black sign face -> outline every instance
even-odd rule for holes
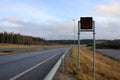
[[[92,29],[92,17],[81,17],[81,29]]]

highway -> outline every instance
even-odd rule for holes
[[[98,49],[96,50],[103,54],[110,57],[110,58],[114,58],[116,60],[120,61],[120,50],[118,49]]]
[[[0,56],[0,80],[43,80],[48,73],[54,65],[56,63],[66,50],[70,49],[68,48],[59,48],[55,49],[42,51],[30,52],[17,54],[7,55]]]

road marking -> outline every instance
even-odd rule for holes
[[[57,55],[52,56],[40,63],[39,63],[36,65],[30,68],[19,74],[9,79],[10,80],[15,80],[23,75],[36,68],[42,64],[53,58],[58,55],[60,54],[55,54]]]

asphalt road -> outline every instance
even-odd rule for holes
[[[13,80],[16,77],[18,77],[17,80],[43,80],[48,73],[54,65],[56,63],[66,50],[70,49],[68,48],[58,48],[56,49],[50,50],[40,51],[32,52],[17,54],[8,55],[0,56],[0,80],[8,80],[12,78]]]
[[[105,55],[115,59],[120,61],[120,50],[118,49],[97,49],[97,51],[98,51]]]

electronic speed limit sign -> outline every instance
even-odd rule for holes
[[[80,42],[80,37],[81,39],[80,35],[82,35],[79,33],[84,32],[93,32],[93,53],[92,66],[92,80],[95,80],[95,73],[96,59],[96,48],[95,35],[96,34],[95,31],[95,20],[94,22],[92,17],[80,17],[80,21],[78,21],[78,69],[80,69],[80,65],[81,61],[80,56],[81,52],[80,47],[81,49],[80,45],[81,47]]]
[[[84,29],[93,29],[92,24],[92,17],[81,17],[81,22],[80,20],[81,24],[81,30]]]

